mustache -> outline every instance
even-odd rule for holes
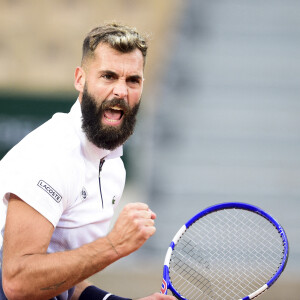
[[[116,106],[120,108],[123,112],[125,114],[127,114],[131,109],[129,105],[124,99],[120,98],[114,98],[110,100],[104,100],[101,104],[101,109],[102,111],[108,109],[109,109]]]

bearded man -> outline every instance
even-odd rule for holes
[[[143,88],[145,59],[147,51],[147,42],[135,29],[115,24],[110,24],[94,28],[84,39],[81,66],[76,68],[74,86],[80,95],[68,114],[57,113],[47,122],[29,134],[6,155],[0,163],[0,194],[5,220],[5,225],[2,230],[3,244],[1,248],[0,299],[78,299],[82,300],[103,299],[116,300],[124,298],[113,295],[87,283],[86,279],[121,258],[128,255],[141,247],[155,232],[154,220],[156,216],[145,203],[133,203],[126,205],[120,214],[112,230],[108,234],[109,224],[123,191],[125,182],[125,170],[121,159],[122,153],[122,146],[133,132]],[[175,299],[172,297],[155,293],[144,299]]]

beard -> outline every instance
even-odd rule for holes
[[[81,102],[82,120],[82,128],[90,142],[102,149],[113,150],[120,146],[133,134],[140,102],[131,108],[124,99],[115,98],[111,100],[104,100],[98,108],[97,106],[97,102],[95,98],[89,94],[85,85]],[[102,123],[102,118],[106,110],[115,106],[118,106],[122,111],[122,123],[118,126],[110,126]]]

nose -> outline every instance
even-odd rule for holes
[[[113,89],[113,93],[115,98],[118,98],[123,99],[127,101],[128,91],[128,90],[127,86],[126,81],[122,80],[118,80],[115,85]]]

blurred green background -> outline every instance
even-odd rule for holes
[[[155,82],[163,60],[162,49],[163,41],[168,40],[168,34],[180,5],[180,1],[143,1],[129,0],[97,1],[93,0],[81,1],[56,0],[52,1],[36,1],[0,0],[0,7],[0,115],[0,158],[28,133],[51,117],[56,112],[68,112],[77,97],[73,84],[74,73],[76,66],[80,64],[82,43],[86,33],[96,26],[105,22],[117,21],[135,27],[149,38],[151,45],[147,61],[151,68],[146,68],[145,73],[147,81],[144,94],[156,88]],[[154,102],[143,103],[142,113],[147,115],[151,113]],[[129,158],[127,148],[124,155],[129,181],[131,177]]]

